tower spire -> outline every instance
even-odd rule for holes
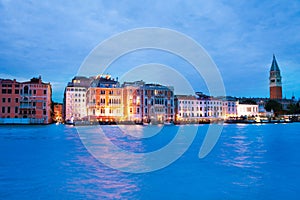
[[[273,58],[271,67],[270,71],[280,71],[278,64],[276,60],[275,54],[273,54]]]
[[[275,54],[273,54],[273,58],[271,66],[269,79],[270,97],[272,99],[282,99],[282,82],[281,78],[280,71],[278,64],[276,60]]]

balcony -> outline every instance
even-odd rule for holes
[[[20,107],[20,109],[33,109],[36,107],[28,104],[21,104]]]

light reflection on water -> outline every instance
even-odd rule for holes
[[[207,129],[206,125],[199,126],[198,134],[188,151],[178,160],[166,168],[152,173],[140,174],[125,173],[109,168],[91,156],[80,140],[74,127],[64,126],[0,126],[0,199],[180,199],[297,199],[300,189],[300,174],[299,170],[300,162],[299,148],[300,144],[299,124],[293,124],[279,125],[225,125],[224,130],[217,144],[211,153],[204,159],[198,158],[199,149]],[[158,149],[170,142],[174,136],[168,128],[163,130],[164,134],[157,134],[147,138],[134,137],[113,126],[105,126],[109,138],[118,146],[132,152],[146,152]],[[131,131],[135,129],[140,131],[141,127],[124,127]],[[107,152],[107,157],[114,157],[113,152]],[[94,141],[96,145],[101,145],[103,141]],[[176,129],[177,125],[169,128]],[[182,144],[178,143],[180,149]]]

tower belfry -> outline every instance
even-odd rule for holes
[[[274,54],[273,55],[273,59],[270,71],[269,81],[270,93],[270,99],[282,99],[282,78],[280,74],[280,70]]]

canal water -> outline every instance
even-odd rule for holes
[[[209,125],[199,125],[197,134],[191,145],[181,157],[170,165],[154,172],[137,174],[124,172],[111,168],[102,163],[91,155],[83,143],[76,128],[71,126],[59,125],[35,126],[0,126],[0,199],[207,199],[299,199],[300,189],[300,124],[295,122],[290,124],[266,124],[254,125],[236,124],[224,125],[222,133],[217,143],[211,152],[204,159],[199,159],[198,153]],[[174,137],[173,133],[180,126],[165,126],[160,133],[150,137],[137,139],[137,137],[127,136],[115,126],[103,126],[111,140],[121,148],[137,153],[153,151],[161,148],[168,144]],[[138,132],[144,129],[137,126],[130,126],[126,128]],[[78,130],[86,128],[80,126]]]

